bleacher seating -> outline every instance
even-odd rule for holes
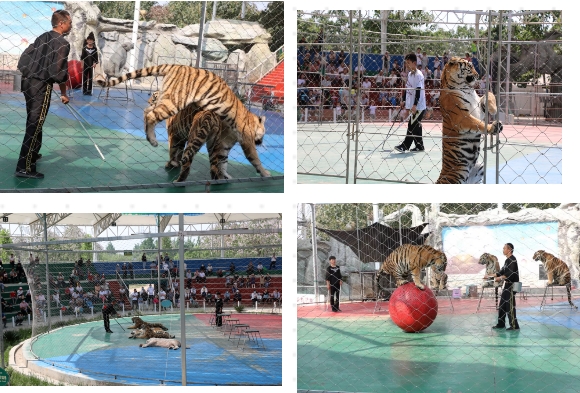
[[[187,267],[192,273],[203,265],[207,266],[211,262],[214,275],[207,277],[205,285],[212,295],[219,291],[223,294],[229,288],[232,300],[231,287],[227,288],[225,284],[225,275],[230,275],[230,265],[233,261],[236,268],[236,273],[246,277],[246,268],[250,261],[256,266],[261,262],[264,267],[264,274],[268,273],[272,276],[268,289],[271,294],[275,289],[282,293],[282,257],[277,257],[276,269],[269,272],[270,256],[261,258],[212,259],[200,260],[186,260]],[[90,272],[95,278],[104,274],[115,302],[119,302],[119,289],[121,285],[117,279],[115,269],[118,262],[94,262],[90,268]],[[150,262],[147,262],[145,269],[142,262],[133,262],[134,279],[128,274],[122,281],[131,288],[143,286],[146,288],[151,283],[157,286],[157,277],[151,279]],[[58,263],[49,263],[49,275],[56,280],[60,272],[64,276],[65,287],[59,289],[61,303],[67,304],[70,299],[65,293],[65,288],[69,288],[69,278],[75,266],[74,262],[60,262]],[[10,293],[22,286],[24,291],[29,289],[28,283],[17,283],[5,284],[5,290],[0,294],[11,307]],[[83,276],[79,281],[85,293],[89,291],[95,292],[95,284],[87,280],[88,273],[86,264],[82,268]],[[251,295],[253,288],[239,288],[242,299],[242,304],[246,306],[252,306]],[[19,310],[18,302],[13,308],[4,311],[9,321],[17,314]],[[203,284],[197,283],[192,279],[197,292],[195,300],[202,305],[200,290]],[[52,310],[52,315],[59,315],[59,309],[51,298],[55,290],[51,290],[51,297],[50,302]],[[96,293],[93,303],[95,312],[99,312],[102,304]],[[124,299],[125,309],[130,311],[131,305],[128,299]],[[215,275],[220,268],[224,271],[224,277],[219,278]],[[162,285],[168,285],[168,278],[161,278]],[[259,287],[259,275],[256,274],[256,291]],[[45,283],[45,275],[40,274],[43,287]],[[39,267],[44,273],[44,265]],[[225,304],[231,306],[233,301]],[[174,261],[175,265],[178,265],[178,261]],[[119,262],[121,266],[123,262]]]

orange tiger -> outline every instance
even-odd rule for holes
[[[396,249],[386,258],[377,274],[377,283],[379,282],[381,275],[385,273],[394,276],[398,287],[409,282],[410,277],[417,287],[423,291],[424,285],[420,282],[420,277],[422,269],[433,266],[435,266],[434,273],[442,273],[446,270],[447,259],[444,253],[426,245],[418,245],[404,244]],[[444,280],[440,280],[440,289],[444,289]]]
[[[483,176],[483,166],[477,162],[479,156],[481,135],[486,133],[491,134],[500,133],[503,129],[502,122],[494,121],[486,126],[483,121],[485,114],[486,99],[477,95],[474,88],[478,75],[472,63],[462,58],[453,57],[445,66],[442,72],[441,82],[440,106],[443,119],[442,162],[442,169],[436,184],[454,184],[481,183]],[[494,116],[497,111],[494,93],[488,92],[487,97],[489,113]]]
[[[265,132],[265,117],[259,117],[248,110],[227,85],[225,81],[215,74],[209,71],[182,65],[165,64],[136,70],[119,77],[110,78],[107,82],[101,74],[95,78],[95,82],[103,87],[114,86],[127,80],[150,76],[164,76],[163,86],[159,93],[157,102],[144,110],[145,128],[147,139],[154,147],[158,146],[154,129],[156,124],[177,114],[191,105],[197,109],[215,112],[222,119],[223,127],[234,132],[241,144],[244,151],[254,149],[256,145],[261,145]],[[260,175],[264,177],[270,176],[269,172],[263,168],[259,160],[254,160],[252,163]],[[251,146],[247,141],[252,140]]]
[[[543,250],[539,250],[534,253],[533,258],[536,261],[541,261],[544,267],[548,277],[547,286],[558,285],[566,287],[568,297],[568,301],[571,306],[577,309],[578,307],[574,305],[571,299],[571,277],[569,268],[565,262],[551,254],[546,252]]]

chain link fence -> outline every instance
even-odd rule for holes
[[[298,87],[297,92],[298,152],[299,182],[373,183],[378,182],[432,183],[438,178],[441,168],[442,146],[442,121],[439,99],[441,91],[441,70],[453,56],[465,58],[472,62],[480,77],[474,88],[480,97],[490,91],[496,96],[498,111],[496,119],[502,121],[505,130],[498,136],[482,137],[479,161],[484,168],[484,183],[561,183],[562,111],[562,46],[560,12],[528,11],[524,12],[428,11],[298,11]],[[419,54],[417,64],[425,78],[426,109],[422,123],[426,154],[398,154],[393,149],[405,138],[409,111],[400,108],[408,72],[405,68],[404,57],[409,53]]]
[[[281,385],[281,318],[282,296],[281,219],[255,220],[249,216],[241,221],[203,225],[167,226],[163,232],[156,233],[156,227],[127,227],[116,237],[112,228],[96,239],[91,236],[92,228],[54,226],[47,229],[47,242],[42,234],[11,237],[12,245],[4,244],[1,294],[8,333],[31,326],[33,339],[24,343],[18,358],[23,356],[32,364],[27,366],[20,361],[10,365],[14,368],[24,367],[38,375],[78,385],[95,383],[81,378],[71,379],[66,375],[80,373],[103,383],[116,382],[129,385],[180,384],[185,372],[188,385]],[[176,339],[189,348],[184,363],[180,363],[181,355],[169,356],[166,352],[134,353],[151,338]],[[153,356],[151,367],[126,364],[127,356]],[[164,331],[141,330],[135,316],[149,323],[163,323]],[[108,305],[115,309],[107,327],[104,308]],[[227,367],[241,368],[225,376],[222,371]],[[223,314],[222,324],[216,322],[216,313]],[[102,325],[115,333],[108,337]],[[228,365],[221,364],[215,359],[226,359]],[[47,370],[56,369],[56,376]],[[218,312],[218,302],[224,303]]]
[[[381,391],[420,392],[490,392],[509,389],[516,392],[553,390],[574,391],[580,379],[576,364],[578,360],[573,348],[580,339],[578,287],[580,254],[580,205],[552,203],[510,203],[488,204],[474,203],[402,204],[298,204],[298,391],[376,392]],[[426,288],[422,291],[412,282],[401,286],[396,274],[385,274],[382,263],[401,246],[410,244],[429,246],[436,249],[419,257],[419,266],[438,252],[444,253],[447,261],[443,275],[431,266],[412,272]],[[503,246],[511,242],[517,263],[521,289],[511,292],[503,284],[483,277],[500,268],[505,269],[507,256]],[[329,300],[327,285],[330,256],[335,256],[342,275],[339,304]],[[510,327],[512,314],[519,324],[519,330],[493,329],[503,308],[507,308],[506,327]],[[406,281],[412,281],[411,271],[398,270]],[[417,333],[406,333],[414,323],[421,323]],[[432,300],[416,303],[423,295]],[[555,266],[552,257],[564,261]],[[333,313],[332,305],[341,310]]]
[[[186,191],[204,191],[214,184],[237,183],[241,190],[279,190],[283,175],[283,30],[278,29],[279,22],[284,20],[283,7],[267,2],[168,2],[156,5],[152,2],[141,2],[141,14],[133,32],[134,3],[116,2],[6,2],[4,8],[6,22],[0,30],[0,88],[3,158],[0,191],[125,191],[143,189],[169,189],[178,187]],[[164,121],[158,124],[155,131],[161,146],[154,148],[145,140],[143,110],[148,107],[152,92],[162,89],[163,77],[151,77],[133,80],[112,88],[84,85],[89,79],[83,71],[81,55],[85,39],[90,33],[94,34],[99,61],[94,70],[94,75],[118,76],[131,70],[164,64],[178,64],[207,69],[222,77],[236,95],[253,114],[266,117],[266,133],[262,145],[256,147],[258,156],[271,177],[260,178],[237,142],[229,152],[228,169],[231,180],[211,179],[208,149],[204,145],[193,160],[191,173],[184,183],[174,184],[180,168],[166,169],[165,164],[170,161],[169,138]],[[56,9],[68,10],[72,18],[72,30],[66,37],[71,46],[68,62],[69,76],[66,89],[71,103],[65,106],[54,91],[43,128],[42,157],[38,170],[46,175],[42,180],[17,178],[13,176],[23,139],[27,116],[24,97],[21,91],[22,76],[16,67],[22,52],[43,33],[51,29],[51,16]],[[199,45],[199,24],[202,8],[206,10],[203,39]],[[177,137],[172,143],[180,143]]]

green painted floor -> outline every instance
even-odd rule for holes
[[[409,334],[402,331],[392,323],[387,315],[352,318],[298,318],[298,389],[357,392],[531,392],[580,392],[580,356],[578,352],[580,333],[575,311],[550,311],[519,317],[521,328],[519,332],[491,331],[494,315],[487,314],[457,315],[439,315],[431,327],[421,333]],[[574,313],[573,320],[567,317],[566,313]]]
[[[3,98],[0,110],[0,192],[24,192],[47,191],[73,192],[77,191],[126,192],[206,192],[205,181],[210,178],[208,154],[199,154],[195,157],[188,180],[198,182],[187,187],[175,187],[170,184],[179,174],[179,169],[167,170],[163,167],[168,158],[168,143],[160,141],[159,147],[153,148],[140,131],[141,123],[134,120],[125,126],[130,130],[138,124],[139,130],[134,133],[122,132],[95,124],[85,126],[105,157],[104,162],[93,144],[78,122],[59,103],[53,102],[43,127],[42,158],[37,165],[37,170],[45,175],[45,179],[37,180],[17,178],[14,174],[21,146],[26,115],[20,95]],[[249,163],[239,163],[229,160],[228,171],[236,180],[232,183],[211,186],[210,192],[283,192],[283,174],[275,171],[270,171],[274,179],[263,180]],[[94,106],[94,110],[99,112],[103,124],[124,121],[114,116],[121,116],[130,109],[113,107],[120,104],[110,103],[108,107],[98,101]],[[162,130],[157,132],[163,137],[164,125]]]

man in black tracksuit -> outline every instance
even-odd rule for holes
[[[503,266],[498,273],[495,274],[495,280],[498,281],[505,279],[504,287],[501,296],[498,319],[497,325],[493,326],[493,329],[501,329],[505,328],[505,318],[507,314],[510,324],[510,328],[505,329],[511,331],[520,329],[516,316],[516,305],[515,296],[512,287],[514,282],[519,282],[519,273],[517,261],[513,254],[514,246],[510,243],[506,243],[503,248],[503,253],[507,258]]]
[[[336,256],[330,256],[329,260],[330,264],[326,270],[326,282],[332,310],[334,312],[340,311],[339,306],[340,291],[342,283],[342,277],[340,267],[336,265]]]
[[[50,105],[53,83],[59,84],[62,103],[66,104],[70,101],[66,94],[66,83],[68,79],[68,57],[70,50],[70,45],[63,36],[68,34],[72,27],[72,21],[69,12],[62,10],[58,10],[53,13],[51,21],[53,29],[39,36],[32,45],[33,49],[26,58],[30,60],[26,63],[24,68],[19,67],[23,75],[21,90],[25,96],[27,116],[25,133],[16,169],[15,176],[27,178],[42,179],[44,175],[36,171],[36,162],[43,156],[39,153],[42,143],[42,128]]]
[[[113,333],[110,328],[110,315],[112,314],[117,315],[117,313],[112,303],[105,303],[103,307],[102,311],[104,323],[104,326],[107,333]]]
[[[216,326],[222,326],[222,318],[221,314],[223,313],[223,304],[224,304],[223,300],[221,296],[221,292],[218,291],[216,294],[217,296],[215,307],[215,316]]]

